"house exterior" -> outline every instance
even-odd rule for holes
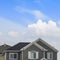
[[[46,42],[41,39],[37,39],[37,40],[30,43],[31,42],[23,42],[19,43],[8,49],[3,52],[4,54],[4,60],[57,60],[57,54],[58,50],[53,47]]]
[[[3,60],[3,54],[2,56],[3,51],[11,47],[10,45],[4,44],[2,45],[0,45],[0,60]]]

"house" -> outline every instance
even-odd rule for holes
[[[43,40],[41,39],[37,39],[37,40],[30,43],[31,42],[23,42],[19,43],[8,49],[3,52],[4,54],[4,59],[7,60],[57,60],[57,54],[58,50],[53,47]]]
[[[3,51],[11,47],[10,45],[4,44],[0,46],[0,60],[3,60],[3,54],[2,56]]]

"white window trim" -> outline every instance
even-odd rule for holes
[[[29,52],[32,52],[32,51],[29,51],[28,52],[28,59],[38,59],[39,58],[39,54],[38,51],[34,51],[33,52],[36,52],[38,55],[36,55],[36,58],[30,58],[29,56]]]
[[[53,60],[53,52],[47,52],[47,59]],[[48,53],[51,54],[52,54],[52,58],[48,58]]]
[[[11,58],[10,55],[12,54],[16,54],[17,56],[16,60],[18,59],[18,53],[9,53],[9,59],[15,60],[14,59],[16,58]]]

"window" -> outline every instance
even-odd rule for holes
[[[38,52],[36,51],[28,51],[28,59],[38,59]]]
[[[47,52],[47,59],[52,60],[53,60],[53,52]]]
[[[9,53],[9,59],[17,59],[18,54],[16,53]]]

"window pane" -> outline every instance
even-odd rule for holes
[[[38,59],[38,52],[34,51],[29,51],[28,54],[28,58],[31,59]]]
[[[32,54],[31,53],[32,58],[36,58],[36,52],[31,52]]]
[[[14,58],[17,58],[17,54],[14,54]]]
[[[36,52],[36,59],[38,59],[38,52]]]
[[[53,59],[53,53],[52,52],[48,52],[47,55],[47,59]]]
[[[50,58],[53,59],[53,53],[51,52],[50,54]]]
[[[10,58],[13,58],[13,54],[10,54]]]
[[[16,59],[17,57],[17,53],[10,53],[9,55],[9,59]]]
[[[31,57],[31,52],[28,52],[28,59],[32,58]]]
[[[34,52],[33,58],[36,58],[36,52]]]
[[[50,59],[50,53],[48,51],[47,55],[47,59]]]

